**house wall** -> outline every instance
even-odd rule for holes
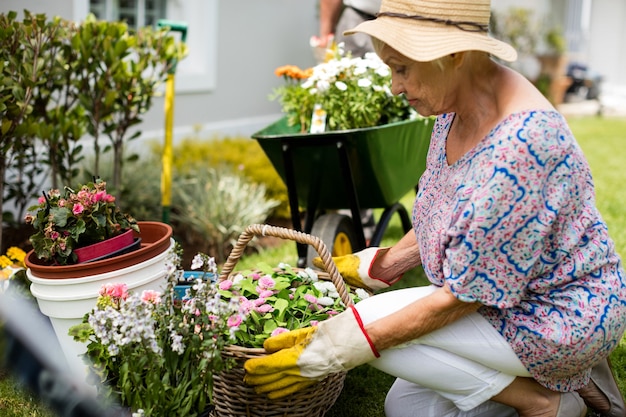
[[[622,0],[595,0],[592,4],[591,21],[588,53],[590,68],[602,75],[607,84],[626,86],[626,24],[626,3]]]
[[[318,0],[231,0],[225,1],[185,0],[187,4],[196,2],[199,12],[189,18],[188,41],[201,30],[206,39],[200,41],[200,48],[190,49],[190,54],[210,53],[210,48],[202,49],[202,42],[215,47],[215,60],[209,63],[215,79],[209,88],[203,85],[200,91],[195,91],[183,71],[185,60],[180,63],[175,80],[177,90],[174,105],[174,140],[192,134],[209,137],[216,135],[250,135],[280,117],[280,104],[269,100],[268,95],[283,82],[274,75],[275,68],[290,63],[304,68],[315,65],[308,38],[318,32],[317,9]],[[81,20],[88,11],[88,0],[58,0],[52,1],[30,0],[1,0],[0,12],[29,10],[34,13],[44,13],[51,17],[57,15],[67,19]],[[146,114],[140,127],[144,138],[163,138],[164,103],[162,98],[157,97],[151,110]],[[212,23],[217,27],[202,27]],[[216,7],[205,7],[210,2]],[[179,3],[173,2],[174,7]]]
[[[171,2],[170,9],[194,3],[200,12],[190,16],[189,37],[201,30],[207,48],[192,49],[190,57],[180,63],[176,79],[177,92],[174,105],[174,140],[195,133],[204,137],[230,135],[249,135],[281,116],[279,103],[269,101],[268,96],[274,88],[283,82],[274,75],[274,69],[280,65],[293,64],[305,68],[314,64],[308,41],[310,36],[317,33],[318,18],[317,7],[319,0],[185,0],[185,3]],[[591,68],[605,76],[607,81],[626,85],[626,27],[622,22],[626,21],[626,3],[622,0],[594,0],[592,10],[588,49],[583,56]],[[0,12],[26,9],[33,12],[79,20],[87,14],[89,0],[1,0]],[[493,0],[492,7],[502,11],[512,6],[532,8],[536,17],[547,15],[550,23],[563,24],[569,0]],[[140,126],[144,138],[163,138],[164,99],[157,98]],[[210,63],[211,81],[182,73],[187,61],[204,58],[203,54],[215,54]],[[199,92],[193,85],[203,85]]]

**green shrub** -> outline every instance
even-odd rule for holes
[[[115,189],[109,181],[113,174],[113,163],[111,158],[100,159],[98,176],[107,182],[107,188],[110,193],[116,196],[120,209],[124,212],[130,213],[135,219],[142,221],[161,221],[162,217],[161,194],[161,162],[156,155],[147,155],[140,159],[126,162],[121,184],[119,189]],[[91,180],[93,175],[90,169],[93,165],[93,158],[89,158],[84,161],[78,180],[83,182]]]
[[[179,173],[186,174],[200,166],[206,166],[223,169],[230,169],[235,172],[239,172],[246,176],[250,181],[265,185],[268,198],[278,201],[279,205],[271,212],[272,216],[283,218],[289,218],[289,207],[286,187],[257,141],[247,138],[231,138],[225,137],[206,140],[195,138],[187,138],[180,142],[174,149],[174,170]],[[161,152],[160,145],[155,145],[154,149],[157,153]]]
[[[241,176],[226,170],[203,167],[189,173],[186,178],[180,177],[176,178],[173,190],[173,199],[177,208],[172,214],[172,218],[203,237],[205,248],[203,252],[212,254],[218,262],[223,260],[230,251],[231,246],[249,224],[262,223],[266,220],[271,211],[277,204],[276,200],[267,199],[265,185],[253,183]]]

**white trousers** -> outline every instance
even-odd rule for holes
[[[369,363],[384,372],[399,378],[388,395],[386,411],[388,417],[412,416],[485,416],[489,414],[464,414],[458,412],[473,410],[478,413],[484,407],[490,408],[497,405],[487,401],[508,386],[517,376],[530,377],[528,372],[504,338],[478,313],[472,313],[442,328],[404,344],[381,352],[381,357]],[[430,286],[396,290],[375,295],[358,303],[356,307],[365,325],[386,316],[435,291],[436,287]],[[429,401],[442,407],[448,408],[458,414],[427,414],[423,411],[419,413],[414,412],[414,408],[426,406]],[[399,405],[404,402],[404,409]]]

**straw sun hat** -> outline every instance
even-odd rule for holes
[[[509,62],[516,61],[517,53],[511,46],[488,35],[491,4],[491,0],[383,0],[376,19],[367,21],[343,33],[347,35],[358,33],[365,33],[380,40],[407,57],[417,61],[431,61],[452,53],[471,50],[484,51]]]

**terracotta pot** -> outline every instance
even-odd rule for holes
[[[97,243],[82,247],[74,250],[77,257],[77,263],[79,264],[87,262],[110,258],[117,255],[129,252],[140,247],[140,238],[134,238],[133,230],[129,229],[124,233]]]
[[[134,251],[109,258],[81,264],[67,265],[50,265],[38,259],[33,250],[28,253],[25,260],[26,267],[31,270],[33,275],[40,278],[55,279],[80,278],[93,275],[97,275],[132,266],[145,261],[156,256],[169,248],[172,229],[168,224],[158,222],[139,221],[140,234],[133,232],[133,238],[141,238],[141,247]]]

